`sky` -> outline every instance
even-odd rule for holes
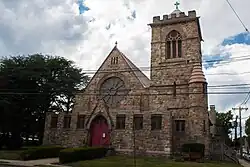
[[[0,0],[0,56],[31,54],[37,53],[50,54],[65,57],[76,62],[77,65],[85,70],[96,70],[114,46],[116,40],[118,43],[118,47],[127,57],[139,67],[149,67],[150,57],[150,49],[151,29],[147,24],[152,22],[153,16],[160,15],[169,14],[175,9],[174,0],[131,0],[44,0]],[[204,71],[209,85],[246,84],[250,83],[250,69],[248,68],[250,64],[250,34],[245,32],[245,30],[225,0],[180,0],[180,4],[179,9],[187,13],[190,10],[196,10],[200,18],[202,33],[204,40],[202,44],[202,51],[204,63]],[[223,95],[215,95],[209,95],[209,104],[216,105],[216,109],[221,112],[229,111],[232,107],[237,107],[242,103],[247,94],[239,95],[235,94]],[[250,0],[229,0],[246,26],[250,30],[250,24],[248,8],[250,5]],[[250,90],[249,86],[241,88],[210,88],[209,92],[228,91],[241,91],[246,92]],[[250,111],[242,111],[243,118],[250,115]],[[144,71],[147,75],[149,71]]]

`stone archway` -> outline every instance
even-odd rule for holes
[[[90,126],[90,130],[89,128],[90,136],[89,145],[92,146],[109,146],[110,144],[110,132],[108,123],[107,119],[103,116],[102,115],[98,115],[91,121]]]

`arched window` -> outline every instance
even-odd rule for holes
[[[172,31],[167,35],[166,40],[166,57],[167,59],[174,58],[182,57],[182,39],[181,35],[178,31],[174,30]]]

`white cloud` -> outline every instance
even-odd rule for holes
[[[222,62],[214,67],[209,69],[205,70],[205,72],[209,85],[218,85],[239,84],[250,84],[250,73],[244,73],[249,71],[250,62],[249,57],[243,57],[250,54],[250,45],[238,44],[234,44],[232,45],[228,45],[220,48],[221,52],[226,53],[232,54],[230,63],[226,63]],[[230,110],[234,107],[239,107],[246,98],[246,94],[225,94],[227,95],[219,94],[215,94],[213,95],[209,95],[209,104],[215,104],[217,111],[221,112],[225,112]],[[246,86],[244,87],[222,87],[221,89],[217,88],[209,88],[209,92],[246,92],[250,91],[250,86]],[[250,111],[245,109],[242,113],[242,118],[246,118],[250,115]],[[239,111],[237,110],[232,112],[235,115],[239,115]],[[242,126],[244,126],[246,119],[242,119]],[[250,103],[249,101],[247,104],[241,107],[248,107]],[[230,75],[223,75],[225,74],[232,74]]]
[[[151,32],[150,28],[147,24],[152,22],[152,16],[167,14],[171,13],[174,9],[174,5],[175,0],[120,0],[85,0],[85,4],[91,9],[80,16],[76,0],[68,0],[64,1],[60,0],[21,0],[17,1],[11,0],[2,0],[0,3],[0,55],[21,54],[43,53],[54,54],[67,57],[77,62],[77,64],[87,70],[96,70],[108,54],[114,45],[115,41],[118,41],[118,46],[137,66],[149,66],[150,54],[150,44]],[[201,18],[201,26],[204,40],[203,47],[204,54],[215,53],[232,53],[232,57],[250,54],[250,48],[246,45],[233,45],[223,47],[219,45],[223,39],[244,31],[244,29],[230,8],[226,1],[210,0],[186,0],[181,2],[180,10],[185,11],[196,9]],[[243,100],[245,95],[216,95],[210,96],[210,104],[215,104],[219,110],[226,110],[239,103]],[[207,75],[208,80],[210,85],[237,83],[250,83],[249,79],[249,75],[234,75],[230,76],[226,75],[217,76],[213,75]],[[204,73],[209,74],[226,72],[231,73],[248,71],[249,61],[241,61],[209,69]],[[248,18],[248,7],[250,4],[250,0],[241,0],[241,4],[234,0],[230,0],[233,6],[247,26],[250,27],[250,21]],[[136,19],[130,19],[134,10],[136,11]]]

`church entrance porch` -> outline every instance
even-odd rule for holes
[[[106,119],[102,116],[98,116],[92,120],[90,127],[90,141],[89,145],[92,146],[109,146],[110,144],[110,136],[108,124]]]

